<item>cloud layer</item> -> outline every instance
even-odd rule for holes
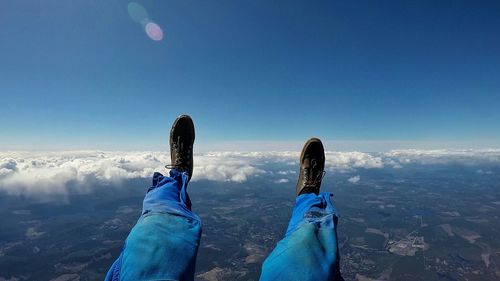
[[[15,195],[66,194],[68,184],[73,183],[85,190],[85,187],[97,182],[102,184],[117,183],[124,180],[138,178],[148,178],[156,171],[166,172],[164,165],[169,162],[169,155],[164,153],[146,152],[130,152],[70,151],[68,152],[0,152],[0,190]],[[459,163],[465,165],[476,165],[481,163],[492,164],[500,164],[500,150],[395,150],[385,153],[341,152],[326,152],[326,169],[332,172],[348,172],[360,169],[402,168],[408,165],[441,165],[453,163]],[[195,168],[193,181],[202,180],[244,182],[251,176],[273,173],[281,175],[290,171],[275,171],[269,170],[270,164],[284,165],[289,166],[291,171],[298,169],[299,152],[214,152],[195,155]],[[287,179],[281,179],[282,183]]]

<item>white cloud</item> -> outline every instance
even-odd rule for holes
[[[437,150],[425,150],[409,149],[407,150],[394,150],[384,153],[383,156],[385,159],[386,163],[392,162],[396,165],[415,164],[428,165],[457,163],[465,165],[475,165],[481,163],[485,164],[492,163],[500,163],[500,149],[452,150],[443,149]]]
[[[354,176],[348,179],[348,182],[355,184],[357,184],[360,180],[360,178],[361,180],[360,175],[355,175],[357,176]]]
[[[354,152],[325,152],[326,162],[326,167],[331,171],[337,170],[342,171],[350,170],[358,168],[380,168],[384,167],[384,165],[382,157],[373,154],[361,152],[354,151]]]
[[[277,173],[281,175],[288,175],[295,174],[298,172],[294,170],[287,170],[285,171],[278,171]]]
[[[89,183],[96,181],[102,183],[118,183],[123,180],[137,178],[146,178],[151,177],[155,170],[168,174],[164,165],[170,161],[169,155],[163,153],[143,152],[38,152],[34,153],[28,152],[0,152],[0,189],[14,195],[27,194],[67,194],[67,184],[73,182],[84,188]],[[227,181],[242,182],[252,175],[262,173],[252,162],[236,154],[209,153],[195,156],[195,166],[193,181],[204,179],[219,181]]]
[[[91,151],[71,151],[67,152],[0,152],[0,189],[10,194],[24,195],[55,194],[66,194],[68,190],[67,186],[73,183],[83,190],[93,183],[118,183],[124,180],[136,178],[149,178],[155,170],[167,174],[164,165],[170,161],[168,154],[152,152],[113,152]],[[500,150],[394,150],[385,153],[343,152],[326,152],[326,169],[335,172],[350,172],[360,169],[375,169],[387,167],[398,168],[403,168],[407,165],[414,164],[422,165],[435,164],[461,163],[465,165],[474,165],[480,163],[500,163]],[[267,173],[271,164],[279,165],[278,169],[268,173],[281,176],[271,180],[290,180],[288,176],[294,177],[299,165],[300,152],[213,152],[196,154],[194,160],[195,166],[193,181],[204,180],[243,182],[252,177]],[[358,181],[355,176],[348,181],[352,181]]]
[[[257,168],[253,162],[236,153],[233,154],[229,153],[207,153],[203,154],[195,155],[194,160],[193,180],[205,179],[219,181],[228,181],[241,182],[246,181],[249,176],[256,174],[263,173],[263,171]]]
[[[163,159],[157,157],[151,153],[139,152],[131,152],[123,153],[115,152],[111,153],[103,152],[40,152],[36,153],[24,152],[1,152],[0,157],[0,165],[1,169],[0,178],[0,188],[11,194],[63,194],[67,192],[67,183],[74,182],[84,187],[88,181],[93,180],[106,183],[141,177],[149,177],[154,171],[160,167]]]
[[[280,179],[275,181],[275,183],[288,183],[289,181],[289,179],[282,178]]]

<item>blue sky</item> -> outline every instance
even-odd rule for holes
[[[137,1],[164,31],[163,41],[151,40],[140,25],[132,20],[127,10],[129,1],[88,0],[4,1],[0,11],[0,149],[165,149],[170,123],[179,113],[191,113],[197,126],[197,141],[202,147],[235,148],[266,146],[294,148],[310,136],[318,136],[338,147],[367,150],[417,146],[500,147],[500,1],[208,1]]]

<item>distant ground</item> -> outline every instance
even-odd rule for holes
[[[464,165],[454,163],[420,164],[386,166],[376,169],[357,168],[340,172],[328,171],[322,189],[334,192],[334,202],[341,215],[338,231],[340,244],[342,272],[346,280],[500,280],[500,180],[500,166],[496,163]],[[96,184],[84,193],[75,188],[64,200],[43,202],[21,195],[7,195],[4,191],[0,196],[0,280],[102,280],[107,269],[119,253],[127,234],[139,216],[142,197],[150,181],[145,179],[131,179],[118,184]],[[284,233],[293,204],[296,164],[283,162],[263,164],[258,168],[269,172],[252,174],[243,182],[209,180],[203,179],[192,183],[189,188],[194,210],[201,216],[204,226],[197,266],[197,280],[258,280],[261,263]]]

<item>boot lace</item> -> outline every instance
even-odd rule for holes
[[[314,188],[320,185],[323,178],[326,173],[324,170],[318,171],[318,173],[314,175],[314,169],[316,169],[317,165],[317,163],[315,159],[311,159],[311,164],[310,166],[303,169],[304,187],[309,188]]]
[[[177,139],[177,142],[172,143],[173,149],[173,153],[175,153],[175,163],[171,164],[165,165],[165,168],[170,169],[175,169],[173,168],[180,170],[187,171],[189,166],[190,166],[190,157],[192,149],[192,145],[185,145],[185,143],[180,140],[180,135]]]

